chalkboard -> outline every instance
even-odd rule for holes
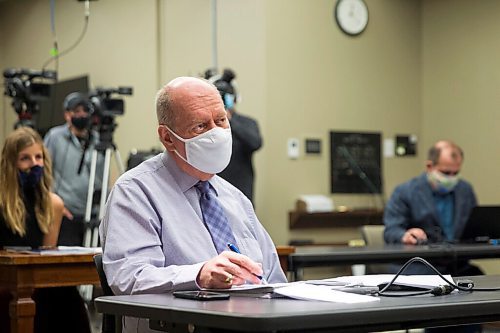
[[[377,132],[348,132],[330,131],[330,141],[331,157],[330,161],[331,173],[331,193],[365,193],[382,194],[381,157],[381,134]]]

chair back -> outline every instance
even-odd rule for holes
[[[98,254],[94,255],[93,259],[97,270],[101,286],[102,289],[105,296],[113,296],[114,294],[108,284],[103,267],[102,258],[102,254]]]
[[[383,247],[385,244],[383,233],[384,235],[384,225],[365,225],[360,227],[361,234],[367,246]],[[391,273],[390,265],[386,264],[370,264],[366,266],[365,274],[384,274]]]
[[[384,230],[384,225],[363,225],[361,228],[361,233],[366,245],[371,246],[382,246],[385,244],[383,236]]]
[[[121,316],[117,316],[108,314],[103,314],[102,325],[102,333],[121,333],[122,329]],[[102,254],[96,254],[93,258],[95,263],[99,278],[101,286],[104,296],[113,296],[114,294],[107,281],[105,273],[103,267],[102,258]]]

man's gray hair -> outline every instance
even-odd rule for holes
[[[157,92],[156,97],[156,109],[158,124],[162,124],[166,125],[171,128],[173,128],[174,122],[174,115],[171,106],[171,100],[168,91],[167,86],[164,86]]]

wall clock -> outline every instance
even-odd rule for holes
[[[368,8],[366,4],[363,0],[338,0],[335,6],[334,15],[337,23],[341,30],[345,33],[349,35],[354,36],[361,34],[365,29],[368,23],[368,16],[369,18]]]

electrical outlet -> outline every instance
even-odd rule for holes
[[[296,138],[289,138],[287,142],[287,149],[288,157],[291,159],[297,159],[299,156],[299,140]]]

